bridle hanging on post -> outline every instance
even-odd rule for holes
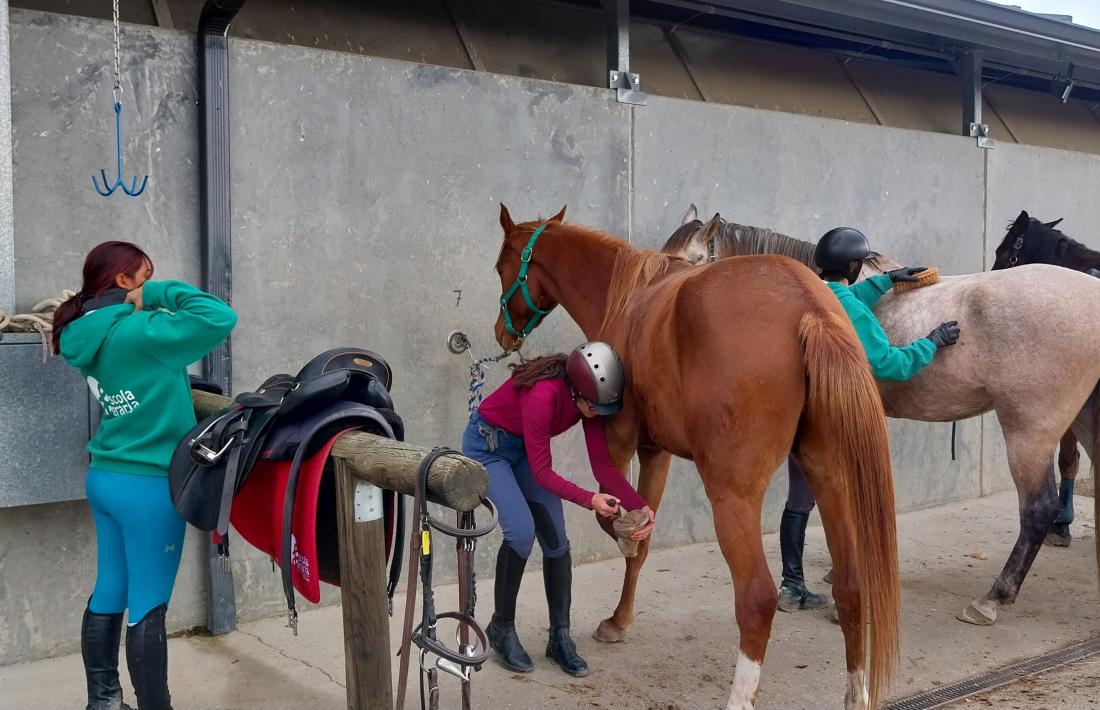
[[[428,475],[434,462],[445,455],[461,455],[453,449],[435,448],[425,457],[420,466],[413,507],[420,523],[411,532],[406,602],[400,650],[400,667],[395,709],[404,708],[412,643],[419,647],[421,710],[439,710],[438,672],[442,671],[459,679],[462,684],[462,710],[472,710],[471,675],[489,658],[489,647],[485,633],[474,617],[476,602],[476,577],[474,571],[474,554],[477,540],[497,526],[497,513],[494,505],[487,498],[481,502],[490,511],[491,519],[487,525],[477,526],[473,511],[458,512],[458,526],[452,526],[432,516],[428,510],[427,491]],[[458,558],[460,611],[437,613],[432,588],[432,529],[456,539]],[[437,639],[437,624],[439,619],[452,619],[458,623],[458,651],[449,648]],[[413,628],[413,602],[416,592],[418,572],[422,585],[422,616],[420,624]],[[434,664],[427,665],[428,655],[438,656]],[[470,643],[470,633],[474,635],[474,643]]]

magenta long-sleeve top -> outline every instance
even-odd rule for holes
[[[510,378],[483,401],[478,412],[491,425],[523,438],[528,459],[534,478],[540,486],[561,498],[590,509],[593,493],[560,476],[553,468],[550,442],[551,438],[568,430],[582,419],[581,413],[573,402],[568,384],[563,378],[553,378],[538,381],[527,390],[519,391]],[[583,427],[589,460],[596,480],[604,492],[619,499],[625,510],[642,509],[646,504],[611,460],[607,444],[604,421],[601,417],[583,418]]]

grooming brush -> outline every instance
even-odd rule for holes
[[[931,285],[939,282],[940,278],[938,267],[933,266],[926,269],[926,270],[918,274],[918,280],[910,282],[899,282],[894,284],[893,288],[895,292],[902,292]]]

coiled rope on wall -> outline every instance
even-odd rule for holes
[[[30,313],[9,315],[0,308],[0,332],[18,332],[27,333],[36,332],[40,334],[43,352],[43,363],[48,358],[50,350],[49,341],[53,331],[53,317],[56,310],[63,302],[75,296],[75,292],[65,289],[60,296],[44,300],[33,306]]]

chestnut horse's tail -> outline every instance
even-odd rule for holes
[[[877,387],[860,344],[841,315],[819,308],[805,314],[799,324],[808,381],[808,414],[818,420],[834,422],[835,446],[834,458],[843,476],[841,486],[848,491],[849,505],[845,507],[855,519],[857,565],[861,591],[860,624],[864,623],[863,609],[870,610],[870,655],[867,672],[870,707],[875,707],[879,694],[887,688],[899,650],[900,596],[894,495],[891,464],[884,411]]]

